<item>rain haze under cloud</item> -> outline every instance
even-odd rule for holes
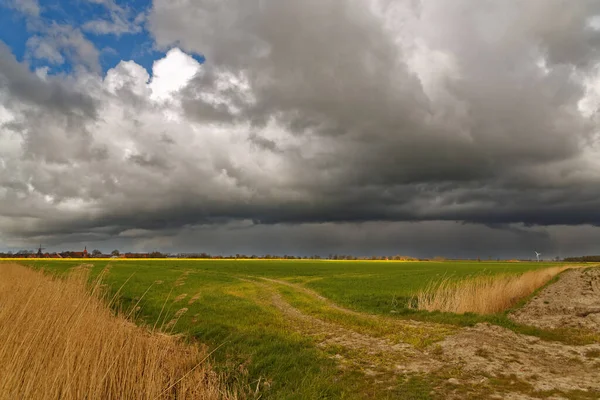
[[[272,0],[159,0],[135,6],[110,0],[89,1],[102,12],[82,18],[54,18],[42,3],[13,0],[0,3],[27,30],[21,54],[12,44],[0,44],[0,248],[33,247],[40,242],[53,248],[80,246],[145,250],[304,255],[336,253],[466,257],[531,257],[534,249],[560,256],[600,252],[600,140],[598,110],[600,103],[600,0],[457,1],[427,0],[307,0],[295,3]],[[120,47],[130,36],[143,37],[146,44],[125,55]]]

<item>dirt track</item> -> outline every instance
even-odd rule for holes
[[[572,328],[585,329],[600,332],[600,268],[591,268],[587,269],[576,269],[567,271],[561,275],[559,281],[545,288],[525,306],[512,314],[512,319],[522,324],[551,329],[562,328]]]
[[[600,343],[581,346],[567,345],[563,343],[544,341],[536,337],[519,334],[505,328],[488,324],[479,324],[474,327],[461,329],[440,342],[423,349],[418,349],[406,343],[357,331],[350,326],[328,321],[304,313],[287,302],[276,289],[281,284],[309,295],[317,302],[325,304],[332,309],[368,319],[383,318],[346,309],[336,305],[322,296],[299,285],[273,280],[253,281],[253,282],[272,293],[271,302],[299,332],[314,338],[318,347],[325,349],[340,348],[332,356],[342,368],[362,371],[366,377],[381,385],[389,385],[400,375],[423,374],[436,383],[435,392],[442,398],[505,398],[518,399],[545,398],[562,399],[575,395],[579,398],[600,398]],[[594,312],[600,305],[600,268],[568,271],[561,276],[558,282],[548,287],[514,316],[520,323],[549,328],[557,327],[599,329],[600,313]],[[440,325],[394,319],[399,328],[419,326],[423,331],[439,329]]]
[[[600,344],[581,346],[571,346],[555,342],[543,341],[536,337],[519,334],[498,326],[487,324],[479,324],[472,328],[467,328],[443,341],[441,345],[444,350],[444,358],[447,363],[461,364],[463,371],[473,375],[474,379],[487,377],[510,377],[515,381],[525,382],[532,386],[533,391],[548,391],[557,390],[565,392],[576,390],[584,391],[593,390],[600,392],[600,358],[590,357],[590,354],[600,353]]]

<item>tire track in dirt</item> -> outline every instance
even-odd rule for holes
[[[283,285],[291,288],[308,295],[324,303],[329,307],[335,310],[343,312],[349,314],[359,316],[365,315],[359,312],[342,307],[332,302],[332,301],[313,290],[309,289],[304,286],[285,281],[268,278],[262,278],[262,280],[280,285]]]
[[[442,366],[439,362],[409,344],[380,337],[376,337],[347,328],[341,325],[320,319],[302,312],[288,303],[274,287],[266,283],[254,280],[242,279],[244,281],[253,283],[270,292],[272,305],[280,311],[293,326],[296,330],[307,336],[314,338],[318,347],[325,350],[332,349],[344,350],[330,356],[338,362],[341,369],[357,369],[369,376],[381,378],[383,384],[385,377],[395,380],[396,375],[408,373],[424,373],[429,372]],[[338,307],[334,308],[339,311],[348,311],[354,315],[365,316],[360,313]],[[276,280],[265,279],[268,283],[281,284],[286,284]],[[318,300],[333,304],[327,299],[318,295]],[[307,289],[301,291],[307,294],[316,293]],[[300,289],[292,284],[287,284],[293,288]]]
[[[324,348],[335,346],[341,346],[350,350],[350,356],[344,356],[338,353],[334,356],[338,361],[353,364],[361,369],[368,375],[377,375],[384,372],[400,373],[413,372],[428,372],[440,367],[438,362],[428,357],[421,351],[408,344],[400,342],[393,342],[389,339],[376,337],[355,331],[344,327],[303,313],[284,300],[280,294],[274,292],[271,303],[287,317],[300,323],[295,325],[305,334],[318,338],[318,346]],[[373,360],[378,360],[374,364]]]
[[[332,301],[313,290],[301,285],[285,281],[262,277],[261,280],[280,285],[286,286],[300,292],[308,295],[324,304],[331,309],[347,314],[375,321],[380,321],[387,318],[386,316],[370,314],[349,309],[338,305]],[[410,328],[429,328],[434,329],[439,328],[442,324],[395,318],[391,319],[392,320],[399,325]]]
[[[498,398],[529,399],[545,391],[559,391],[564,393],[576,390],[589,393],[591,398],[597,394],[600,399],[600,344],[574,346],[556,342],[543,341],[536,337],[519,334],[505,328],[485,323],[462,329],[442,341],[421,350],[409,344],[358,332],[336,323],[327,321],[304,313],[287,302],[273,285],[285,285],[306,294],[338,311],[366,318],[386,318],[382,316],[365,314],[334,305],[330,300],[309,289],[288,282],[262,278],[258,280],[241,279],[257,285],[270,293],[272,305],[280,311],[298,332],[314,338],[318,347],[324,349],[338,348],[345,349],[330,357],[336,360],[341,369],[359,370],[379,383],[388,384],[395,382],[400,375],[424,374],[437,379],[435,390],[446,398]],[[402,325],[405,321],[407,326],[434,327],[438,324],[398,320]],[[509,382],[504,386],[497,380]],[[490,378],[496,378],[495,383],[491,383]]]

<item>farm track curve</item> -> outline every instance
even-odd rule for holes
[[[445,398],[478,398],[495,395],[499,398],[527,399],[539,397],[540,393],[566,395],[568,399],[574,393],[581,398],[600,398],[600,358],[589,356],[600,353],[600,344],[577,346],[545,341],[538,338],[517,333],[505,328],[485,323],[468,328],[456,329],[436,343],[420,348],[394,338],[372,334],[318,315],[304,312],[288,302],[277,288],[284,287],[308,296],[322,307],[357,318],[385,321],[393,320],[398,327],[419,328],[425,334],[428,329],[436,330],[445,325],[399,319],[362,313],[342,307],[316,292],[301,285],[275,279],[253,278],[241,280],[252,283],[269,292],[271,305],[279,311],[295,330],[314,339],[316,345],[337,362],[340,369],[360,371],[375,384],[391,388],[401,375],[428,375],[432,382],[436,382],[435,391]]]

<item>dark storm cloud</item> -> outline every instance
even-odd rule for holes
[[[480,258],[484,260],[500,258],[535,258],[534,250],[542,252],[545,259],[594,252],[600,235],[600,229],[589,226],[574,227],[566,226],[535,228],[512,226],[501,229],[472,224],[462,224],[451,222],[393,222],[343,223],[253,225],[246,221],[225,224],[181,227],[177,229],[155,231],[138,229],[125,231],[121,235],[104,238],[89,238],[88,248],[101,248],[108,252],[116,247],[123,249],[144,251],[153,250],[191,252],[196,253],[262,255],[267,254],[310,255],[351,254],[359,256],[384,255],[402,255],[416,257],[430,257],[441,256],[457,258]],[[80,242],[77,237],[65,237],[64,241]]]
[[[159,47],[177,46],[207,58],[203,66],[176,48],[154,64],[152,74],[133,62],[123,62],[100,78],[90,66],[78,76],[38,78],[0,46],[0,96],[13,101],[5,117],[0,109],[1,134],[7,150],[0,149],[0,226],[9,237],[71,238],[73,234],[93,234],[106,240],[149,240],[162,237],[173,248],[186,241],[177,232],[192,231],[204,238],[200,224],[240,242],[246,240],[230,227],[241,221],[253,221],[258,240],[275,243],[276,232],[298,240],[298,248],[325,250],[308,238],[320,229],[340,239],[331,246],[340,248],[344,230],[366,229],[372,237],[380,225],[396,236],[401,229],[414,229],[420,239],[436,232],[461,232],[463,243],[433,235],[440,249],[492,246],[474,238],[484,234],[503,242],[504,250],[522,243],[528,247],[552,246],[551,236],[540,233],[543,226],[600,225],[600,154],[597,111],[600,101],[600,1],[531,0],[526,2],[458,0],[386,1],[341,0],[286,2],[271,0],[171,1],[155,0],[148,23]],[[371,239],[347,233],[348,244],[378,247]],[[385,249],[393,248],[393,243],[376,235]]]
[[[215,71],[227,71],[247,80],[253,101],[240,102],[238,91],[231,103],[240,111],[231,115],[229,122],[265,123],[274,117],[282,127],[321,143],[325,149],[318,156],[299,156],[293,166],[298,186],[305,185],[313,202],[271,210],[258,218],[264,221],[389,220],[447,219],[489,223],[522,222],[536,224],[599,222],[595,206],[565,182],[578,165],[584,143],[595,134],[595,125],[581,115],[577,106],[586,89],[577,74],[587,75],[598,60],[600,31],[592,26],[591,19],[600,12],[598,1],[581,1],[565,9],[562,1],[503,2],[442,1],[404,2],[313,1],[298,3],[229,0],[210,6],[208,2],[156,2],[151,21],[158,43],[175,42],[207,56],[207,73],[193,79],[184,93],[190,117],[208,103],[191,94],[215,85]],[[539,167],[556,168],[559,182],[528,171]],[[529,175],[527,179],[512,180],[518,174]],[[586,184],[598,183],[596,176]]]
[[[4,43],[0,41],[0,87],[2,95],[7,97],[14,102],[20,101],[40,107],[47,111],[57,112],[66,115],[79,115],[92,118],[96,115],[96,103],[94,99],[79,92],[71,90],[53,79],[42,80],[17,61],[11,51]]]

